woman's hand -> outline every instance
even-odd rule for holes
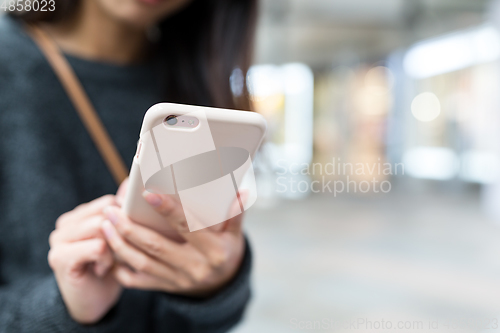
[[[120,295],[122,288],[110,273],[114,260],[113,256],[104,239],[100,228],[104,219],[103,208],[117,204],[113,195],[107,195],[88,203],[83,204],[60,216],[56,223],[56,228],[49,237],[50,249],[48,256],[49,265],[53,270],[63,299],[70,314],[75,321],[84,324],[94,323],[101,319],[117,301]]]
[[[244,238],[242,232],[242,214],[227,221],[223,229],[218,231],[209,228],[193,232],[188,231],[181,204],[168,195],[161,195],[150,193],[145,193],[145,198],[159,213],[165,217],[165,221],[177,229],[186,242],[180,243],[169,239],[153,230],[131,221],[119,208],[111,206],[105,209],[108,220],[103,223],[102,228],[110,247],[122,263],[116,265],[113,271],[115,278],[125,287],[138,289],[155,290],[191,296],[207,296],[215,292],[229,281],[237,272],[244,254]]]

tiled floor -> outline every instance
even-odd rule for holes
[[[494,319],[488,324],[485,319],[500,317],[500,225],[484,217],[481,212],[478,193],[434,188],[424,189],[399,188],[386,195],[357,197],[312,196],[302,201],[284,201],[267,208],[253,207],[246,218],[246,228],[252,242],[255,255],[253,283],[254,297],[244,322],[233,331],[239,333],[291,332],[316,330],[338,332],[346,329],[333,329],[331,320],[362,318],[355,331],[381,331],[360,322],[365,318],[376,326],[375,321],[391,321],[391,326],[414,320],[417,324],[401,331],[419,331],[418,320],[428,329],[429,321],[438,319],[437,328],[432,332],[451,331],[479,332],[488,327],[494,328]],[[481,319],[481,323],[451,327],[452,320]],[[392,326],[394,332],[400,330]]]

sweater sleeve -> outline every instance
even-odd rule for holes
[[[37,276],[4,286],[0,288],[0,332],[13,333],[35,332],[39,333],[78,332],[85,333],[118,332],[141,332],[149,330],[147,317],[151,309],[151,299],[145,292],[126,290],[117,305],[98,323],[94,325],[81,325],[71,318],[61,297],[54,275],[43,277]]]
[[[155,312],[156,327],[155,332],[165,332],[169,331],[169,320],[164,316],[168,313],[174,314],[177,319],[178,323],[182,323],[181,332],[198,332],[205,333],[226,332],[240,321],[250,298],[250,273],[252,262],[252,256],[248,240],[245,240],[245,254],[242,263],[238,272],[231,282],[215,295],[210,298],[202,300],[162,293],[156,295],[155,302]]]
[[[11,284],[0,287],[0,332],[56,332],[71,331],[74,325],[66,311],[53,276],[49,276],[41,278],[24,279]]]
[[[225,332],[235,325],[241,318],[250,297],[249,277],[251,266],[251,254],[248,242],[246,242],[245,255],[239,271],[230,283],[215,295],[210,298],[201,300],[157,292],[150,292],[135,290],[125,290],[118,303],[100,322],[94,325],[82,325],[74,321],[70,316],[62,299],[55,279],[53,275],[42,277],[36,276],[4,286],[0,287],[0,332],[14,332],[18,333],[29,332],[45,333],[70,332],[92,333],[117,332],[198,332],[202,333]]]

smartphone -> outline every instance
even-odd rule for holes
[[[145,190],[170,194],[179,198],[179,193],[175,185],[176,180],[179,187],[180,176],[190,182],[203,181],[204,178],[215,178],[209,174],[213,171],[205,170],[205,165],[209,165],[211,153],[216,151],[219,161],[222,153],[235,151],[237,155],[242,156],[240,152],[245,152],[249,157],[250,164],[252,159],[263,141],[267,127],[265,119],[259,114],[254,112],[167,103],[161,103],[153,106],[147,111],[144,117],[136,152],[133,161],[129,177],[129,182],[123,205],[124,211],[132,220],[155,230],[165,235],[174,237],[177,233],[170,226],[145,200],[142,195]],[[173,174],[174,166],[171,170],[168,166],[177,165],[177,172]]]

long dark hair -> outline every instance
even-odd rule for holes
[[[164,98],[169,102],[250,110],[249,96],[246,87],[246,74],[251,62],[256,21],[257,0],[193,0],[187,6],[160,22],[159,27],[161,36],[157,46],[162,58],[162,76],[165,94]],[[55,0],[55,12],[11,12],[14,16],[27,22],[55,22],[71,15],[77,8],[80,0]],[[239,94],[233,94],[230,82],[232,72],[239,73]]]

